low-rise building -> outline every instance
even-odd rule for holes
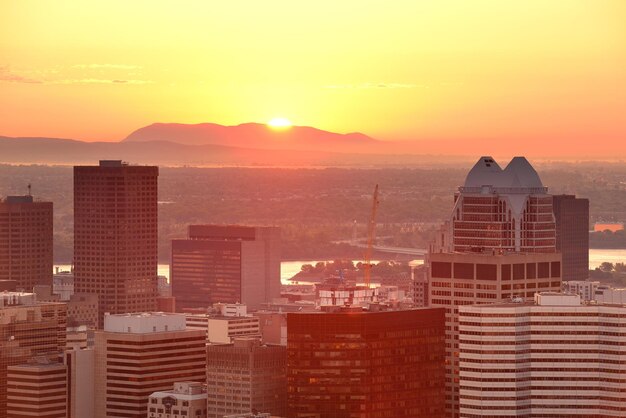
[[[207,418],[207,392],[202,382],[175,382],[172,390],[155,392],[149,396],[148,407],[147,414],[148,418],[179,418],[183,417],[194,418]]]
[[[582,300],[587,301],[595,300],[597,288],[601,284],[597,281],[577,281],[572,280],[568,281],[563,281],[563,291],[567,293],[576,294],[580,295]]]

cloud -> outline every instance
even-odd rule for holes
[[[52,81],[48,84],[128,84],[137,85],[148,84],[152,84],[155,82],[148,80],[126,79],[104,79],[86,78],[81,79],[68,79],[64,80]]]
[[[329,89],[406,89],[420,87],[414,84],[396,83],[363,83],[354,85],[352,84],[346,84],[332,85],[324,86],[324,88]]]
[[[13,71],[7,66],[0,66],[0,81],[7,82],[19,83],[34,84],[41,84],[44,83],[40,80],[21,75]]]
[[[110,64],[107,63],[103,64],[81,64],[73,65],[72,68],[87,69],[121,69],[126,70],[139,69],[143,68],[141,66],[124,64]]]

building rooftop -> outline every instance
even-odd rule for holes
[[[110,332],[131,333],[138,334],[159,332],[186,331],[185,319],[185,315],[176,313],[152,312],[145,313],[111,314],[105,313],[104,322],[104,331]]]
[[[180,400],[205,400],[207,397],[207,391],[201,382],[175,382],[172,390],[155,392],[150,395],[151,398],[160,398],[173,397]]]
[[[6,203],[16,203],[14,204],[21,203],[34,203],[33,196],[29,195],[24,195],[22,196],[7,196],[5,200]]]
[[[503,171],[492,157],[488,156],[482,156],[469,172],[466,178],[463,188],[470,190],[490,186],[496,189],[504,189],[512,194],[517,190],[534,190],[538,191],[545,188],[538,174],[525,157],[514,157]]]

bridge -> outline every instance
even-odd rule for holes
[[[404,255],[408,255],[413,257],[417,259],[421,259],[425,256],[428,251],[427,249],[423,249],[403,247],[397,247],[381,245],[373,245],[373,251],[388,253]],[[356,241],[352,240],[341,240],[339,241],[334,241],[334,243],[340,244],[347,244],[359,248],[367,249],[367,245],[359,240]]]

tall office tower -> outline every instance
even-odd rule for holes
[[[158,167],[146,166],[131,166],[119,161],[100,161],[99,166],[74,166],[74,284],[76,293],[96,293],[99,298],[99,316],[98,327],[102,327],[104,314],[154,311],[156,307],[157,285],[157,187]]]
[[[7,404],[7,370],[9,366],[18,365],[25,363],[34,357],[47,357],[51,362],[59,362],[66,343],[66,305],[62,303],[38,303],[33,293],[1,292],[0,297],[0,418],[6,418]]]
[[[235,338],[233,344],[207,344],[207,388],[208,398],[207,418],[221,418],[226,415],[248,413],[254,410],[270,413],[277,416],[285,416],[286,410],[287,387],[286,378],[286,347],[276,345],[262,345],[259,338]]]
[[[184,315],[159,313],[104,315],[104,330],[96,331],[95,342],[95,418],[121,417],[130,418],[145,418],[150,394],[157,391],[169,390],[175,382],[188,381],[198,381],[202,382],[206,380],[206,333],[200,330],[186,330]]]
[[[289,416],[294,418],[353,417],[365,418],[380,417],[442,417],[444,409],[444,310],[440,308],[396,311],[369,312],[354,308],[349,308],[344,311],[333,313],[287,313],[287,367]]]
[[[626,370],[623,366],[626,362],[626,306],[619,305],[581,304],[579,295],[566,295],[555,293],[539,293],[533,302],[464,306],[460,306],[460,413],[462,417],[548,417],[555,418],[590,417],[605,418],[626,416]]]
[[[276,227],[261,227],[206,225],[190,225],[187,240],[172,240],[171,272],[172,293],[176,300],[177,309],[183,311],[190,308],[204,308],[218,302],[246,304],[250,310],[259,309],[262,304],[280,296],[280,229]]]
[[[458,417],[458,372],[458,306],[494,302],[512,298],[532,298],[535,291],[559,291],[561,287],[561,255],[556,250],[556,236],[552,200],[537,173],[524,157],[515,157],[503,171],[492,157],[481,157],[468,174],[464,184],[455,195],[453,210],[426,259],[429,294],[429,307],[444,307],[446,311],[446,416],[452,418]]]
[[[553,198],[554,214],[556,223],[556,250],[562,253],[563,263],[562,267],[564,280],[570,281],[585,280],[589,277],[589,199],[577,198],[572,195],[555,195]]]
[[[35,359],[24,365],[8,366],[7,381],[7,418],[67,418],[67,403],[68,399],[67,380],[67,368],[65,364],[57,362],[50,362],[46,360]]]
[[[524,157],[515,157],[503,171],[492,157],[481,157],[468,174],[464,183],[455,194],[455,201],[450,220],[445,225],[444,235],[450,236],[438,240],[441,245],[432,252],[479,252],[486,251],[509,252],[556,252],[556,236],[552,202],[552,196],[548,194],[537,173]]]
[[[16,289],[27,292],[32,292],[34,285],[52,285],[53,251],[53,203],[34,201],[31,195],[26,196],[9,196],[0,201],[0,280],[16,280]]]

